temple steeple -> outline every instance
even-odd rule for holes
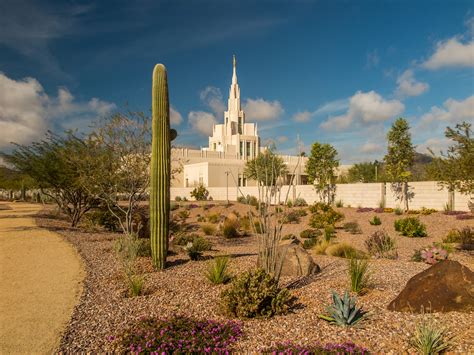
[[[237,84],[236,66],[236,58],[234,54],[233,57],[233,70],[232,85]]]

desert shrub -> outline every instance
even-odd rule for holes
[[[120,353],[150,353],[167,354],[190,353],[202,353],[206,352],[215,354],[228,353],[229,348],[233,345],[242,334],[241,323],[233,321],[198,320],[179,315],[172,318],[165,319],[147,318],[142,318],[118,336],[112,340],[115,347],[115,352]]]
[[[417,262],[421,262],[422,260],[421,253],[421,249],[415,249],[411,258],[411,261]]]
[[[246,198],[243,196],[238,196],[237,198],[237,202],[245,204],[246,202]]]
[[[289,291],[285,288],[280,288],[277,281],[260,268],[254,271],[247,271],[236,277],[228,289],[224,290],[221,294],[221,301],[223,309],[228,315],[235,316],[241,318],[270,317],[274,315],[286,313],[290,308],[292,301]]]
[[[214,259],[209,265],[205,273],[206,278],[213,284],[224,284],[228,282],[231,278],[231,276],[228,272],[228,265],[229,257],[225,256],[219,256]]]
[[[369,273],[368,260],[349,259],[349,266],[348,270],[350,279],[350,288],[352,292],[361,293],[367,289],[369,282]]]
[[[128,282],[129,294],[130,297],[134,297],[139,296],[142,294],[144,286],[144,278],[142,275],[136,274],[132,274],[127,277]]]
[[[202,225],[201,228],[204,234],[207,235],[214,235],[216,231],[216,227],[214,225],[210,224],[204,224],[206,225]]]
[[[175,203],[170,203],[170,211],[174,211],[178,209],[180,207],[179,204]]]
[[[422,213],[418,210],[409,210],[408,209],[407,214],[412,215],[416,215]]]
[[[307,215],[307,213],[305,209],[297,209],[292,212],[296,213],[299,217],[303,217]]]
[[[92,211],[87,214],[87,219],[94,225],[98,225],[111,232],[116,232],[120,230],[120,224],[116,216],[115,217],[108,208],[104,207],[105,208],[96,209]],[[116,212],[120,215],[119,211]]]
[[[182,201],[182,198],[180,196],[176,196],[175,199],[176,202],[178,202]]]
[[[250,218],[247,216],[243,216],[245,217],[240,218],[240,228],[245,231],[250,231],[251,229],[251,225]]]
[[[331,244],[331,242],[326,240],[321,240],[313,247],[313,251],[317,254],[319,255],[323,255],[325,254],[327,249]]]
[[[151,252],[150,239],[148,238],[138,238],[137,243],[138,241],[137,256],[144,257],[149,257],[151,256]]]
[[[306,249],[310,249],[314,247],[318,242],[318,239],[316,238],[311,238],[304,240],[303,244],[303,248]]]
[[[216,213],[215,214],[211,214],[207,215],[207,221],[210,223],[216,224],[217,223],[220,221],[220,215]]]
[[[249,205],[256,207],[258,206],[258,201],[257,197],[253,196],[247,195],[246,200]]]
[[[365,242],[366,247],[370,255],[379,258],[388,258],[393,259],[397,257],[396,247],[395,240],[388,235],[388,234],[383,231],[375,231]]]
[[[278,343],[271,347],[265,348],[259,350],[259,354],[277,354],[281,355],[286,354],[299,354],[304,355],[308,354],[343,355],[348,354],[355,355],[364,355],[370,352],[365,348],[350,342],[340,343],[328,343],[324,345],[319,343],[308,345],[301,345],[292,343],[288,341],[289,342]]]
[[[187,197],[183,196],[185,197],[182,197],[182,201],[186,202],[187,201],[188,201]]]
[[[399,219],[394,222],[394,227],[396,231],[401,233],[403,236],[412,237],[425,237],[427,236],[426,232],[426,228],[424,224],[420,222],[419,218],[413,217],[409,217],[407,218]]]
[[[403,210],[399,207],[395,207],[397,208],[393,209],[393,212],[397,215],[401,215],[403,214]]]
[[[300,198],[296,198],[293,204],[296,207],[302,207],[307,206],[307,203],[303,198],[299,197]]]
[[[182,210],[178,212],[178,217],[184,222],[185,222],[187,218],[188,218],[190,214],[189,211],[185,210]]]
[[[284,212],[283,211],[283,209],[281,207],[277,206],[275,208],[275,212],[278,213]]]
[[[381,220],[378,216],[374,216],[372,220],[369,220],[369,223],[372,225],[380,225],[382,224]]]
[[[460,241],[460,235],[459,230],[455,229],[451,229],[443,240],[444,243],[459,243]]]
[[[288,208],[292,208],[293,206],[293,202],[290,200],[287,201],[287,206]]]
[[[324,239],[327,241],[329,241],[335,238],[336,231],[334,226],[326,226],[324,229]]]
[[[465,227],[459,231],[460,239],[460,248],[466,250],[474,250],[474,228],[472,228],[468,226]]]
[[[336,201],[335,205],[336,207],[341,208],[343,207],[343,201],[341,200],[337,200],[339,201]]]
[[[281,237],[281,241],[282,240],[296,239],[296,236],[293,234],[289,233],[290,234],[287,234]]]
[[[433,265],[440,261],[445,260],[446,260],[448,256],[448,252],[444,249],[439,247],[433,246],[432,247],[426,248],[420,250],[420,255],[421,261],[425,262],[425,263]]]
[[[312,238],[316,238],[322,235],[322,233],[320,230],[314,229],[305,229],[307,230],[303,230],[300,234],[300,237],[303,239]]]
[[[361,259],[366,258],[366,256],[364,252],[355,248],[352,246],[348,244],[344,243],[339,243],[331,245],[326,249],[326,254],[332,256],[345,258],[352,259],[350,258]]]
[[[438,211],[435,209],[422,207],[420,211],[420,214],[425,215],[429,215],[433,213],[435,213]]]
[[[327,307],[326,310],[329,313],[325,315],[319,315],[319,319],[320,318],[334,324],[347,327],[356,325],[357,324],[366,317],[366,313],[360,308],[356,306],[356,297],[352,298],[348,294],[347,290],[342,298],[334,290],[332,293],[332,298],[333,304]]]
[[[222,227],[222,235],[226,238],[230,239],[239,237],[238,227],[238,223],[236,221],[232,220],[226,219],[223,224]]]
[[[209,193],[209,192],[204,185],[200,184],[200,185],[194,188],[193,191],[190,192],[190,196],[194,198],[197,201],[204,201],[208,199]]]
[[[311,217],[310,222],[310,226],[314,228],[323,228],[329,225],[333,225],[344,218],[344,215],[334,210],[330,205],[319,202],[314,204],[315,205],[310,206],[310,211],[313,215]]]
[[[212,246],[211,242],[204,238],[199,236],[196,236],[192,241],[187,243],[184,249],[188,255],[191,260],[198,260],[202,255],[204,251],[206,251],[211,250]]]
[[[206,222],[206,218],[203,216],[198,216],[197,218],[197,222],[203,223],[201,222]]]
[[[261,234],[264,233],[264,225],[259,221],[255,221],[254,224],[254,229],[257,234]]]
[[[348,222],[343,225],[343,230],[352,234],[361,234],[362,232],[362,231],[358,223],[356,222]]]
[[[284,224],[299,223],[300,219],[300,217],[297,211],[289,211],[284,215],[282,223],[283,222]]]
[[[187,245],[188,243],[193,241],[195,238],[199,237],[199,235],[194,233],[186,234],[188,233],[178,233],[173,239],[173,244],[183,246]]]
[[[374,211],[374,208],[364,207],[359,207],[356,211],[356,212],[361,213],[370,212]]]
[[[448,333],[446,329],[436,325],[430,321],[424,320],[417,324],[414,334],[410,340],[410,343],[420,354],[425,355],[437,354],[446,352],[451,346],[450,342],[452,338]]]

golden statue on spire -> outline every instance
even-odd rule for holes
[[[233,58],[233,66],[235,69],[236,65],[236,58],[234,53]]]

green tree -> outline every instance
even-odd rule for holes
[[[398,200],[404,203],[404,208],[407,212],[409,208],[409,200],[413,197],[413,193],[409,191],[409,187],[408,183],[410,180],[411,174],[410,170],[413,164],[415,155],[415,150],[411,140],[410,128],[408,122],[402,118],[398,118],[392,126],[387,135],[388,144],[387,153],[384,158],[386,175]]]
[[[97,205],[97,201],[80,183],[79,167],[77,163],[84,157],[88,150],[87,143],[82,139],[69,131],[63,136],[48,132],[45,139],[39,142],[35,142],[30,145],[17,145],[11,154],[1,154],[5,161],[13,166],[16,171],[32,178],[43,194],[47,195],[55,201],[62,212],[68,216],[73,227],[77,225],[83,215],[92,208]]]
[[[454,142],[448,149],[446,153],[441,152],[440,156],[436,157],[432,151],[434,157],[433,162],[429,165],[428,172],[429,176],[439,181],[439,185],[447,187],[451,191],[457,190],[462,193],[472,196],[474,193],[474,141],[472,127],[471,123],[463,122],[453,128],[447,127],[445,132],[445,136]]]
[[[376,181],[376,170],[378,167],[375,162],[364,162],[355,164],[348,170],[347,175],[347,180],[350,182],[360,182],[367,183]]]
[[[255,180],[261,185],[268,186],[275,185],[278,180],[285,177],[288,173],[288,169],[282,158],[278,156],[274,153],[273,148],[268,148],[265,152],[261,153],[255,158],[247,162],[244,171],[247,178]]]
[[[313,183],[315,189],[321,200],[327,203],[331,203],[335,194],[335,190],[336,170],[339,165],[339,161],[337,158],[337,150],[329,144],[322,144],[316,141],[312,146],[311,153],[306,165],[306,171],[309,181]]]

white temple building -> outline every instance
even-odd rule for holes
[[[222,124],[217,124],[213,126],[212,134],[209,138],[209,146],[202,149],[172,148],[172,166],[175,171],[172,187],[192,187],[202,184],[207,187],[218,187],[255,186],[257,182],[247,179],[244,173],[245,163],[254,158],[264,149],[261,145],[256,123],[247,123],[244,111],[241,106],[241,97],[236,70],[236,60],[234,55],[233,62],[233,68],[232,81],[230,86],[227,111],[225,111]],[[305,165],[308,158],[288,155],[280,155],[288,168],[289,174],[286,179],[288,183],[299,184],[307,184],[307,176],[305,172]]]

